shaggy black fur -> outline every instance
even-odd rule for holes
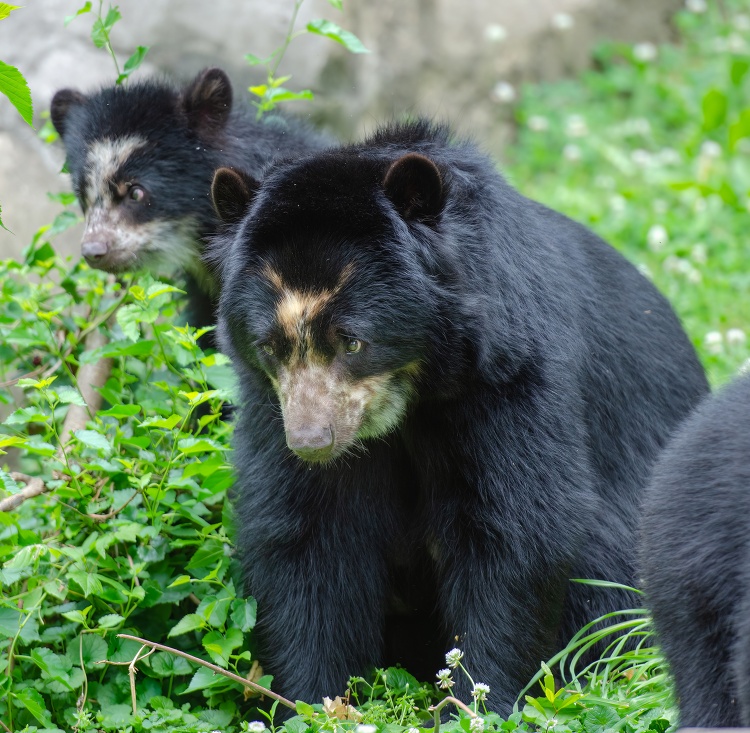
[[[201,261],[205,236],[214,233],[220,225],[208,196],[214,171],[220,166],[237,166],[256,175],[275,157],[305,154],[329,145],[331,140],[299,120],[273,113],[256,122],[254,111],[246,105],[234,106],[231,82],[222,70],[214,68],[205,70],[182,89],[162,80],[132,81],[126,86],[106,87],[87,96],[70,89],[58,90],[51,103],[51,118],[64,143],[73,186],[87,218],[82,250],[91,266],[115,272],[167,266],[185,269],[190,297],[189,323],[197,328],[215,323],[217,285]],[[135,137],[146,143],[129,150],[127,142]],[[132,191],[135,186],[144,192],[138,201],[133,200]],[[118,159],[111,149],[122,152]],[[107,141],[112,148],[100,148]]]
[[[643,544],[641,553],[644,584],[658,637],[675,678],[682,727],[750,727],[750,506],[750,376],[740,378],[703,403],[682,426],[656,464],[644,508]]]
[[[446,650],[459,645],[474,679],[490,684],[489,706],[504,715],[538,666],[588,620],[638,602],[628,594],[568,582],[573,577],[633,583],[639,500],[650,466],[673,428],[708,390],[703,370],[670,305],[630,263],[586,228],[518,194],[498,174],[493,163],[468,142],[452,141],[446,128],[421,122],[385,128],[363,143],[272,166],[261,185],[220,171],[215,182],[216,206],[229,219],[248,202],[248,215],[211,250],[223,282],[219,316],[220,343],[232,358],[243,390],[235,437],[240,553],[249,591],[258,599],[265,664],[281,694],[313,701],[343,691],[348,676],[393,659],[393,638],[399,639],[398,658],[422,675],[434,675]],[[366,405],[356,439],[339,448],[336,433],[351,426],[331,422],[332,448],[316,434],[302,450],[283,381],[305,368],[280,323],[300,296],[313,303],[300,319],[299,335],[316,356],[310,362],[356,396],[360,385],[386,381],[385,396],[398,420],[387,422],[382,393]],[[303,461],[290,452],[287,441],[300,456],[315,450],[326,459]],[[320,413],[329,410],[330,395],[320,394]],[[465,683],[459,678],[457,693],[466,698]]]

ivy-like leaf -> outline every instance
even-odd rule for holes
[[[94,449],[103,451],[106,455],[110,455],[113,449],[112,446],[105,436],[93,430],[79,430],[75,432],[75,437],[83,444]]]
[[[342,28],[331,21],[323,19],[317,19],[308,23],[306,27],[308,32],[326,37],[342,45],[351,52],[357,54],[366,53],[370,52],[354,34]]]
[[[108,12],[104,20],[97,18],[92,27],[91,36],[92,41],[97,48],[102,48],[109,43],[109,33],[114,25],[122,17],[117,6],[109,8]]]
[[[205,624],[204,619],[197,614],[187,614],[169,631],[168,636],[169,637],[177,636],[192,631],[203,628]]]
[[[30,90],[24,77],[18,69],[5,63],[0,60],[0,93],[4,94],[26,122],[33,127],[33,107]]]
[[[117,77],[116,84],[121,84],[140,66],[149,50],[149,47],[142,46],[138,46],[136,50],[128,59],[124,64],[122,73]]]
[[[25,688],[14,695],[15,699],[22,704],[25,709],[45,728],[56,728],[52,721],[51,716],[45,705],[43,698],[37,690],[30,688]]]

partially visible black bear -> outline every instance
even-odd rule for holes
[[[293,156],[327,146],[331,140],[294,118],[272,115],[258,121],[249,106],[233,107],[232,83],[221,69],[211,68],[203,71],[181,90],[164,81],[152,80],[104,88],[87,96],[70,88],[57,91],[51,103],[51,120],[64,142],[74,190],[87,219],[80,249],[90,266],[113,272],[162,267],[179,268],[187,273],[191,307],[190,324],[197,327],[214,324],[217,284],[201,260],[205,236],[215,232],[219,224],[210,202],[210,186],[215,169],[221,166],[238,166],[258,176],[267,163],[278,155]]]
[[[750,376],[740,378],[705,402],[686,420],[657,463],[645,502],[641,558],[644,584],[658,637],[675,679],[682,727],[750,727]]]
[[[281,694],[311,700],[342,691],[349,675],[395,658],[421,674],[434,674],[456,636],[473,677],[490,685],[489,706],[505,715],[528,679],[584,622],[638,602],[630,594],[570,583],[569,578],[591,578],[632,583],[640,495],[653,460],[675,425],[707,391],[704,372],[668,301],[620,255],[586,228],[514,192],[470,142],[453,141],[447,128],[416,122],[382,129],[364,143],[272,165],[262,184],[229,170],[218,171],[212,191],[219,214],[237,226],[211,250],[223,281],[219,315],[219,341],[233,360],[243,389],[234,452],[237,470],[238,549],[250,591],[259,601],[264,662]]]

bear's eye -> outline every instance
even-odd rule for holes
[[[268,355],[271,356],[275,355],[274,354],[274,350],[272,345],[268,343],[266,343],[261,345],[262,350]]]
[[[145,199],[146,195],[145,191],[142,187],[134,185],[130,187],[128,195],[131,200],[135,202],[141,202]]]
[[[361,350],[362,346],[362,342],[358,339],[350,337],[344,337],[344,343],[345,351],[349,354],[353,354],[357,353]]]

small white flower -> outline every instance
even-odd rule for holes
[[[507,29],[503,26],[499,24],[490,24],[485,27],[485,38],[492,42],[501,42],[507,38],[508,34]]]
[[[732,328],[727,331],[726,336],[726,341],[729,346],[738,346],[743,345],[746,341],[746,336],[745,332],[741,329],[737,328]]]
[[[678,165],[681,161],[681,156],[675,149],[667,147],[660,150],[657,155],[659,163],[666,166],[671,165]]]
[[[472,692],[472,696],[477,702],[481,702],[485,700],[490,691],[489,685],[482,683],[475,683]]]
[[[438,686],[442,689],[450,689],[454,685],[454,681],[451,677],[451,669],[443,669],[438,671],[437,675],[438,681]]]
[[[594,185],[599,189],[603,189],[610,190],[615,188],[616,184],[614,177],[604,174],[600,174],[595,177],[594,181]]]
[[[573,27],[575,22],[573,16],[567,13],[559,12],[552,16],[552,26],[559,31],[564,31]]]
[[[691,267],[686,273],[686,279],[692,284],[699,285],[702,281],[702,273],[697,269],[691,266]]]
[[[709,353],[718,354],[723,351],[723,337],[720,331],[713,331],[706,333],[704,339],[704,346]]]
[[[633,55],[636,60],[642,62],[647,62],[655,60],[658,52],[657,48],[653,43],[647,42],[641,42],[643,43],[638,43],[633,46]]]
[[[405,732],[408,733],[420,733],[419,729],[415,728],[410,728]]]
[[[647,242],[649,249],[655,252],[660,251],[669,240],[668,232],[665,227],[659,224],[656,224],[651,226],[647,234]]]
[[[576,162],[580,160],[582,156],[580,147],[574,144],[566,144],[563,149],[563,157],[567,160],[572,162]]]
[[[643,149],[638,148],[631,151],[631,160],[637,165],[641,167],[647,167],[651,165],[653,161],[653,157],[651,153]]]
[[[745,32],[750,31],[750,15],[742,14],[737,14],[734,18],[734,25],[736,30],[741,32]]]
[[[627,201],[622,195],[618,194],[613,194],[609,199],[609,205],[613,212],[617,214],[623,214],[627,207]]]
[[[707,246],[703,243],[696,243],[691,249],[690,256],[692,260],[698,264],[703,265],[707,263]]]
[[[745,52],[747,45],[745,38],[741,35],[736,33],[732,33],[727,40],[727,50],[733,53],[741,54]]]
[[[707,140],[702,143],[700,151],[701,155],[710,158],[717,158],[721,157],[723,151],[721,145],[712,140]]]
[[[358,724],[355,728],[355,733],[377,733],[377,726],[369,724]]]
[[[688,11],[697,14],[701,14],[707,11],[707,5],[705,0],[685,0],[685,6]]]
[[[549,122],[547,118],[539,115],[530,116],[527,123],[529,128],[533,131],[538,132],[546,131],[549,127]]]
[[[253,721],[247,723],[247,729],[248,733],[262,733],[266,730],[266,726],[263,722],[259,721]]]
[[[585,119],[580,115],[570,115],[566,121],[566,134],[571,137],[582,137],[588,134],[588,127]]]
[[[516,98],[516,91],[512,84],[505,81],[499,81],[494,86],[490,95],[493,100],[499,103],[512,103]]]
[[[470,720],[469,727],[471,733],[481,733],[484,729],[484,719],[480,717],[475,717]]]
[[[665,214],[668,208],[668,203],[663,199],[658,199],[658,198],[653,201],[653,209],[656,214],[661,215]]]
[[[454,669],[457,668],[464,653],[459,648],[454,648],[447,653],[446,654],[446,663],[449,667]]]

